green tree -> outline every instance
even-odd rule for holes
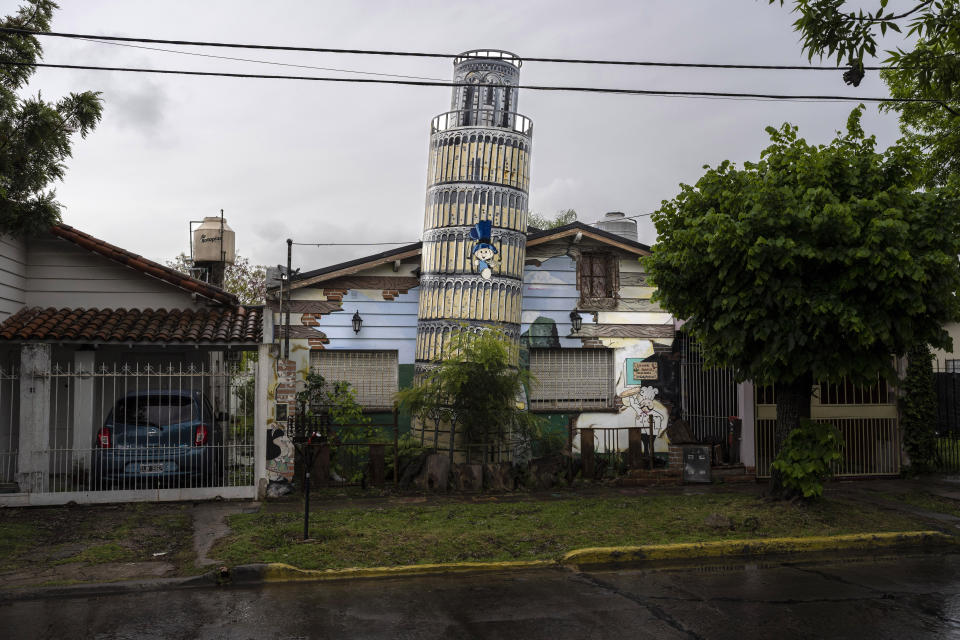
[[[902,100],[883,104],[880,109],[899,113],[902,133],[907,141],[925,154],[927,161],[923,167],[923,184],[930,186],[946,184],[952,176],[957,176],[960,162],[960,11],[955,1],[935,2],[931,0],[918,2],[906,9],[896,12],[887,8],[887,0],[880,0],[869,10],[846,10],[844,0],[795,0],[793,11],[799,15],[793,26],[801,35],[803,49],[810,58],[836,55],[838,64],[844,60],[852,68],[843,75],[847,81],[858,85],[865,59],[885,56],[882,62],[890,66],[880,73],[892,97]],[[902,33],[906,29],[907,43],[898,35],[898,45],[878,54],[879,42],[890,32]],[[925,102],[910,102],[918,98]]]
[[[904,446],[909,456],[912,470],[923,473],[936,470],[936,433],[937,399],[932,361],[933,357],[926,345],[916,346],[909,351],[907,369],[902,385],[903,395],[900,401],[902,418],[901,423],[904,436]]]
[[[237,296],[242,304],[264,304],[266,292],[266,267],[262,265],[253,265],[248,258],[237,254],[235,263],[226,267],[224,281],[224,290]],[[166,265],[189,276],[192,263],[187,254],[181,253],[172,260],[166,261]]]
[[[542,419],[524,409],[522,402],[518,402],[519,395],[531,382],[530,371],[516,367],[518,348],[501,333],[491,329],[473,332],[463,328],[453,336],[450,356],[430,371],[412,387],[398,392],[397,398],[401,406],[424,425],[432,423],[442,430],[448,426],[455,434],[458,443],[491,444],[528,440],[540,434]]]
[[[530,212],[528,219],[528,226],[540,229],[551,229],[569,224],[577,220],[577,212],[573,209],[559,210],[557,214],[554,218],[545,217],[535,212]]]
[[[63,178],[66,168],[66,161],[71,155],[71,139],[76,134],[85,137],[101,119],[102,101],[99,92],[72,93],[54,102],[48,102],[39,97],[22,98],[18,94],[27,84],[42,56],[42,48],[37,38],[26,34],[2,32],[0,36],[0,233],[27,235],[42,233],[61,220],[61,207],[50,184]],[[5,17],[0,23],[2,27],[37,31],[49,31],[51,18],[57,5],[49,0],[32,0],[20,8],[15,15]]]
[[[778,452],[789,433],[808,417],[810,392],[814,381],[847,378],[857,384],[875,383],[878,373],[893,377],[892,355],[902,355],[915,344],[951,345],[942,324],[960,318],[960,306],[954,293],[960,288],[960,199],[954,190],[916,191],[913,175],[920,159],[911,149],[895,145],[879,154],[873,137],[865,137],[859,122],[863,106],[851,112],[846,131],[827,144],[815,146],[798,137],[796,127],[767,128],[772,144],[762,151],[760,162],[746,162],[741,170],[728,161],[708,170],[694,186],[685,185],[653,215],[659,239],[645,263],[657,287],[656,299],[675,316],[687,319],[685,328],[702,344],[707,365],[734,367],[739,378],[776,386],[777,419],[774,442]],[[781,494],[778,473],[773,474],[772,491]]]

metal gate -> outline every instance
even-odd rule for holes
[[[895,388],[878,378],[876,384],[861,386],[845,381],[838,384],[820,383],[813,387],[811,398],[811,419],[832,424],[840,431],[845,443],[841,459],[834,467],[834,474],[839,477],[896,476],[900,474],[900,447],[899,424]],[[775,386],[756,386],[755,394],[756,408],[756,468],[758,477],[770,477],[770,467],[776,455],[774,436],[776,419]]]
[[[48,425],[15,425],[19,434],[19,450],[12,453],[18,466],[15,476],[21,492],[28,494],[29,504],[91,503],[142,500],[182,500],[212,498],[255,498],[255,411],[257,363],[252,358],[230,363],[203,356],[192,362],[151,363],[115,362],[86,369],[69,364],[55,364],[47,370],[20,373],[36,387],[48,390]],[[47,428],[41,439],[24,433],[23,428]],[[0,411],[8,410],[0,393]],[[0,392],[8,378],[1,377]]]
[[[934,375],[937,398],[937,416],[935,428],[936,442],[936,453],[935,464],[938,471],[945,472],[960,472],[960,368],[957,360],[942,361],[938,359],[935,363],[935,371]]]
[[[737,393],[737,385],[731,368],[704,368],[701,346],[690,336],[681,330],[676,337],[680,344],[681,364],[681,404],[682,416],[689,424],[693,433],[699,441],[716,443],[725,442],[730,416],[739,416]]]

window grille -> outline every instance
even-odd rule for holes
[[[870,385],[855,385],[845,378],[839,383],[820,382],[819,387],[819,399],[821,405],[837,405],[852,404],[856,405],[875,404],[891,404],[894,400],[890,397],[889,388],[885,380],[878,376],[877,382]]]
[[[613,351],[605,349],[530,349],[530,370],[535,379],[531,385],[530,407],[534,410],[559,409],[581,410],[614,408],[615,402],[613,367]]]
[[[960,373],[960,360],[956,359],[945,359],[945,373]]]
[[[327,382],[342,381],[349,382],[359,404],[365,409],[392,409],[394,401],[394,395],[398,390],[398,353],[394,351],[369,351],[323,350],[311,352],[311,371],[323,376]]]
[[[618,287],[619,266],[617,257],[609,254],[593,253],[583,253],[579,265],[579,280],[581,299],[603,299],[615,297]]]

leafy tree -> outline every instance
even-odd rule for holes
[[[904,27],[911,45],[886,49],[884,63],[891,66],[880,73],[893,97],[903,101],[882,104],[881,110],[898,112],[905,139],[927,155],[923,182],[928,186],[943,184],[958,173],[960,158],[960,9],[954,1],[940,2],[922,1],[899,13],[887,8],[887,0],[879,0],[872,10],[844,11],[844,0],[795,0],[793,11],[799,15],[793,26],[801,35],[803,49],[809,56],[837,56],[838,64],[845,59],[852,69],[843,76],[850,83],[858,84],[863,74],[863,62],[866,57],[878,58],[878,32],[881,39],[890,31],[901,33]],[[923,102],[910,102],[920,98]]]
[[[266,267],[262,265],[253,265],[248,258],[237,254],[235,264],[226,266],[223,288],[230,293],[236,295],[242,304],[261,304],[265,301],[266,289]],[[166,262],[167,266],[189,275],[192,264],[188,255],[181,253],[172,260]]]
[[[741,170],[728,161],[708,170],[694,186],[685,185],[653,215],[659,239],[645,263],[658,289],[655,295],[665,309],[687,321],[685,328],[702,344],[707,365],[734,367],[739,378],[776,386],[777,419],[774,443],[778,452],[789,433],[808,417],[811,388],[816,380],[837,381],[844,376],[856,384],[875,383],[878,372],[893,378],[892,355],[901,355],[917,343],[949,348],[950,340],[942,324],[960,318],[960,304],[954,294],[960,287],[960,199],[954,190],[916,191],[913,176],[920,159],[910,148],[895,145],[880,154],[860,126],[861,106],[850,113],[845,134],[840,133],[828,144],[815,146],[798,137],[796,127],[767,128],[772,144],[762,151],[760,162],[746,162]],[[771,489],[782,495],[779,475],[774,471]]]
[[[493,444],[533,438],[540,434],[542,419],[525,410],[517,395],[532,381],[529,371],[517,367],[517,347],[500,332],[488,328],[477,333],[464,329],[453,335],[451,355],[411,387],[396,394],[400,405],[423,424],[433,423],[438,429],[448,424],[458,441],[470,444]]]
[[[900,400],[905,449],[909,456],[912,470],[923,473],[935,470],[937,452],[935,431],[937,415],[937,399],[932,361],[933,357],[926,345],[916,346],[909,351],[907,368],[902,387],[903,395]]]
[[[42,49],[37,37],[24,34],[2,32],[0,36],[0,233],[27,235],[41,233],[60,221],[61,205],[55,200],[55,192],[49,184],[64,177],[67,158],[71,157],[71,138],[76,134],[85,137],[101,119],[102,103],[99,92],[72,93],[54,102],[48,102],[39,97],[21,98],[17,92],[26,86],[42,56]],[[49,31],[51,18],[57,5],[49,0],[31,0],[13,15],[0,20],[0,26],[35,31]]]
[[[551,229],[569,224],[577,220],[577,212],[573,209],[568,209],[564,210],[560,210],[554,218],[550,218],[541,215],[535,212],[530,212],[528,219],[528,226],[534,227],[540,229]]]

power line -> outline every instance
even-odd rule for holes
[[[441,53],[406,51],[375,50],[273,45],[143,38],[57,32],[42,32],[0,26],[0,33],[12,33],[25,35],[124,42],[136,42],[154,44],[269,50],[380,56],[436,58],[486,58],[486,56],[473,56],[456,53]],[[563,63],[570,64],[690,68],[750,70],[792,70],[815,71],[837,71],[843,67],[823,65],[765,65],[644,61],[566,58],[548,57],[522,57],[523,62]],[[880,70],[894,67],[864,66],[864,70]]]
[[[560,91],[628,95],[699,98],[779,100],[783,101],[860,102],[883,103],[889,102],[904,103],[930,103],[943,104],[940,100],[921,98],[904,98],[822,95],[793,95],[727,92],[650,90],[615,88],[570,86],[480,84],[433,81],[304,76],[239,73],[117,67],[2,61],[6,65],[83,70],[112,71],[176,75],[254,79],[271,79],[412,86],[443,87],[447,88],[465,86],[480,87],[503,87],[539,91]]]
[[[300,242],[293,242],[292,245],[303,246],[312,246],[316,247],[331,246],[372,246],[395,245],[401,245],[414,244],[420,242],[418,239],[414,241],[382,242],[360,243],[322,243]]]
[[[424,80],[442,80],[438,78],[365,71],[349,69],[335,68],[253,59],[244,58],[169,49],[95,39],[91,38],[83,38],[83,40],[100,44],[133,48],[201,57],[279,66],[358,74]]]

